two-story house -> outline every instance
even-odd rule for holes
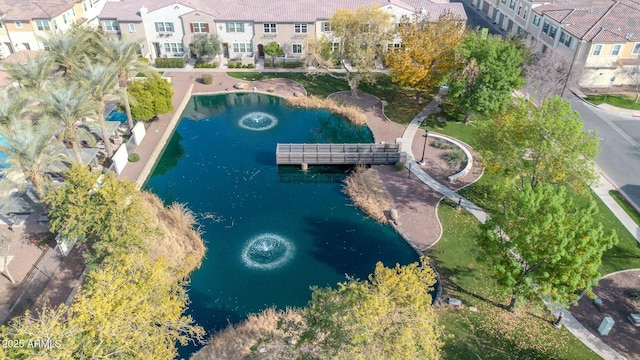
[[[26,1],[18,0],[5,0],[0,3],[0,56],[5,57],[16,51],[25,50],[37,50],[46,49],[46,37],[48,32],[68,29],[73,23],[85,23],[93,20],[101,10],[106,0],[59,0],[55,1],[39,0]]]

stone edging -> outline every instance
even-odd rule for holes
[[[467,162],[464,168],[459,172],[455,174],[448,177],[450,182],[454,182],[459,179],[467,175],[471,171],[473,164],[473,158],[470,151],[456,139],[451,137],[435,133],[429,132],[430,136],[437,138],[444,139],[452,143],[460,148],[464,152],[467,157]]]

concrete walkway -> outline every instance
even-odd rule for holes
[[[407,169],[424,183],[444,196],[456,202],[460,201],[461,206],[468,211],[483,224],[489,219],[485,211],[475,204],[459,195],[454,191],[441,184],[429,175],[416,163],[412,148],[412,142],[416,133],[427,116],[437,111],[440,101],[437,97],[415,117],[405,130],[402,136],[402,147],[407,153]],[[562,324],[580,341],[605,360],[617,360],[626,358],[602,341],[578,322],[568,310],[560,306],[544,302],[555,317],[563,315]],[[640,234],[640,229],[635,223],[607,192],[614,188],[609,181],[601,173],[602,179],[599,185],[592,187],[596,193],[627,228],[637,239]]]

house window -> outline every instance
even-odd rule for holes
[[[155,28],[157,32],[174,32],[174,27],[172,22],[156,22],[155,24]]]
[[[297,23],[298,24],[294,24],[294,31],[296,34],[300,34],[301,33],[306,34],[308,30],[307,29],[307,24]]]
[[[251,53],[252,51],[252,47],[250,43],[233,43],[232,46],[233,52],[236,53]]]
[[[292,44],[292,53],[295,54],[302,54],[302,44]]]
[[[553,39],[554,39],[557,31],[557,28],[555,26],[551,26],[549,32],[549,36]]]
[[[565,46],[569,47],[571,44],[572,39],[570,35],[563,31],[562,30],[560,37],[560,43],[564,44]]]
[[[321,22],[321,28],[322,32],[331,32],[331,26],[329,22],[328,21],[325,21]]]
[[[119,25],[117,21],[115,20],[105,20],[104,23],[105,27],[105,31],[119,31]]]
[[[196,33],[207,33],[209,32],[209,28],[207,23],[191,23],[191,32]]]
[[[184,52],[183,44],[181,43],[165,43],[164,46],[165,52],[168,53],[180,53]]]
[[[15,21],[14,23],[16,28],[22,28],[22,23],[19,21]]]
[[[56,31],[58,28],[56,20],[52,20],[53,27]]]
[[[27,50],[31,50],[29,43],[22,43],[23,47]]]
[[[86,13],[87,9],[86,3],[84,3],[84,2],[82,3],[83,9]]]
[[[67,24],[66,14],[63,14],[63,20],[64,24]]]
[[[633,48],[631,53],[634,55],[636,55],[640,54],[640,43],[635,43],[634,48]]]
[[[501,0],[502,5],[503,4],[506,4],[506,0]]]
[[[510,9],[513,10],[515,9],[516,1],[517,0],[511,0],[509,6]]]
[[[619,55],[620,51],[622,45],[620,44],[614,44],[612,48],[611,55],[614,56],[615,56]]]
[[[526,7],[525,6],[522,16],[522,18],[525,19],[527,18],[528,10],[530,10]]]
[[[332,44],[331,51],[334,52],[338,51],[340,47],[340,43],[335,42],[333,43]]]
[[[595,46],[594,44],[594,49],[592,55],[597,56],[599,56],[601,53],[602,48],[602,44],[596,44]]]
[[[275,23],[265,23],[264,26],[264,33],[276,33],[277,28]]]
[[[4,28],[4,26],[2,22],[0,22],[0,29]]]
[[[244,31],[244,23],[236,22],[230,22],[232,23],[227,23],[226,26],[227,32],[232,33],[243,33]]]
[[[543,25],[542,32],[546,34],[548,34],[550,25],[549,24],[549,23],[545,21]]]
[[[49,22],[46,20],[37,20],[35,21],[36,25],[36,28],[40,31],[46,31],[50,30]]]
[[[136,31],[135,24],[128,24],[130,34],[131,33],[135,33]]]
[[[538,27],[540,23],[541,17],[536,14],[534,14],[533,23],[534,26]]]
[[[518,15],[520,16],[522,12],[522,5],[518,5],[517,15]]]

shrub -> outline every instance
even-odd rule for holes
[[[448,151],[443,157],[447,163],[451,168],[456,168],[460,166],[467,161],[466,155],[465,155],[463,151],[459,149]]]
[[[156,58],[155,62],[157,68],[184,68],[185,64],[184,59],[180,58]]]
[[[154,77],[132,82],[129,87],[128,92],[130,96],[136,100],[131,102],[131,113],[134,118],[143,121],[147,121],[152,119],[159,114],[164,114],[173,111],[172,99],[173,93],[173,88],[166,80],[155,75]]]
[[[130,162],[136,162],[140,160],[140,157],[138,153],[131,153],[130,155],[129,153],[128,160]]]
[[[395,163],[395,169],[396,171],[400,171],[404,170],[405,166],[405,163],[401,161],[399,161]]]
[[[344,192],[351,198],[355,205],[368,215],[368,216],[381,223],[386,223],[387,220],[384,211],[390,208],[393,202],[391,195],[384,186],[378,174],[375,170],[366,167],[362,165],[358,165],[355,170],[345,181],[346,186]]]
[[[202,76],[202,80],[203,84],[209,85],[212,84],[213,80],[213,75],[211,74],[203,74]]]
[[[444,139],[438,138],[430,145],[432,146],[439,149],[455,149],[456,147],[454,144]]]
[[[247,68],[253,69],[255,67],[254,64],[249,64],[248,63]]]
[[[296,96],[287,98],[287,102],[291,105],[306,108],[327,109],[332,112],[336,113],[346,118],[351,122],[357,125],[362,125],[366,124],[366,116],[360,108],[350,105],[342,104],[332,99],[322,99],[314,96],[308,97],[294,97]]]
[[[207,63],[201,60],[197,60],[194,66],[194,68],[217,68],[218,64],[217,62],[211,63]]]
[[[147,64],[149,63],[149,59],[145,57],[139,57],[138,60],[140,62],[147,63]]]
[[[274,93],[275,92],[275,88],[274,87],[270,87],[266,90],[270,93]]]
[[[282,63],[282,67],[287,68],[299,68],[303,67],[303,62],[297,61],[293,61],[295,62],[286,62]]]

